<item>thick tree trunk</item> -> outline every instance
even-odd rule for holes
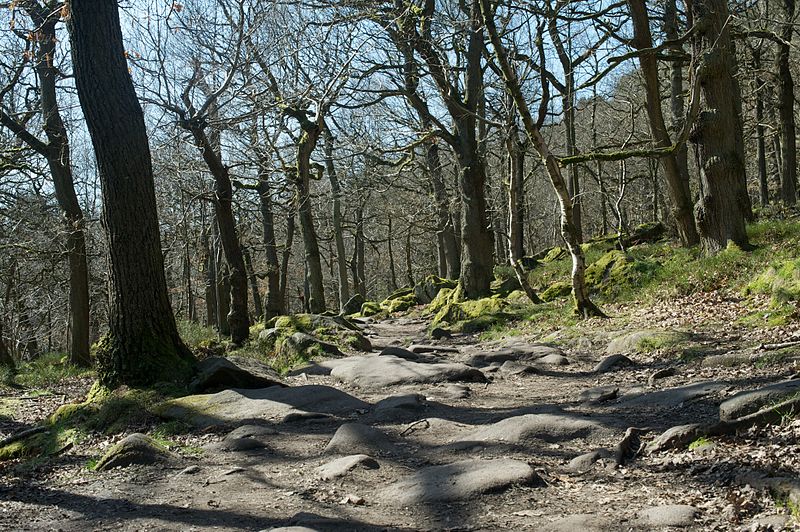
[[[668,48],[675,57],[670,63],[670,93],[671,131],[676,134],[683,129],[685,121],[685,106],[683,70],[684,61],[676,58],[685,55],[683,45],[678,43],[681,36],[679,29],[678,10],[676,0],[665,0],[664,29],[666,39],[675,42]],[[689,184],[690,178],[688,163],[688,145],[684,143],[675,150],[675,155],[681,180]],[[691,194],[689,198],[691,204]]]
[[[285,297],[281,287],[281,265],[279,261],[276,241],[274,217],[269,176],[266,171],[266,163],[262,168],[257,187],[259,197],[263,236],[263,242],[265,246],[267,287],[266,300],[264,307],[264,319],[268,320],[274,317],[285,313]]]
[[[795,102],[794,85],[790,63],[790,49],[794,30],[795,0],[783,0],[779,2],[783,8],[783,20],[781,26],[781,37],[783,41],[778,47],[777,57],[778,103],[779,126],[782,164],[781,169],[781,199],[785,205],[795,205],[797,200],[797,177],[796,126],[794,110]]]
[[[109,330],[98,351],[98,377],[103,385],[146,385],[165,380],[186,380],[192,372],[195,360],[178,335],[168,296],[161,249],[151,160],[143,114],[135,93],[125,58],[117,3],[103,0],[72,0],[69,5],[70,13],[69,21],[74,75],[78,94],[95,151],[102,190],[104,226],[108,242],[112,301]]]
[[[350,299],[349,281],[343,231],[343,226],[341,208],[341,188],[333,160],[333,147],[334,139],[330,130],[326,128],[324,134],[324,146],[326,171],[331,185],[333,227],[336,250],[340,311]]]
[[[697,145],[698,165],[700,169],[701,197],[695,208],[702,248],[707,252],[714,253],[724,249],[730,240],[745,249],[749,245],[744,223],[751,215],[750,199],[747,193],[744,162],[740,91],[735,75],[736,69],[735,57],[731,40],[727,3],[723,0],[692,0],[691,7],[694,23],[698,29],[693,38],[693,53],[697,62],[702,92],[701,111],[689,139]]]
[[[183,269],[184,277],[187,319],[193,323],[196,319],[195,300],[192,279],[191,257],[188,239],[184,236],[184,252]]]
[[[628,0],[634,29],[634,47],[640,51],[639,62],[645,85],[646,97],[646,107],[651,131],[655,145],[660,148],[667,148],[673,145],[662,112],[658,68],[655,52],[646,52],[653,49],[653,44],[647,7],[644,0]],[[674,210],[672,214],[681,242],[685,246],[692,246],[698,244],[699,240],[693,215],[689,185],[688,174],[682,174],[676,154],[670,153],[660,159],[666,177],[667,187]]]
[[[506,139],[506,146],[509,159],[509,183],[508,187],[509,199],[509,229],[508,233],[509,249],[511,259],[514,263],[525,255],[524,244],[525,204],[524,188],[525,168],[525,143],[520,140],[520,133],[516,123],[510,123]]]
[[[185,126],[191,133],[215,182],[215,198],[214,205],[221,245],[229,271],[230,293],[229,297],[230,301],[227,319],[233,345],[242,345],[249,337],[248,292],[247,272],[236,226],[236,222],[233,212],[233,188],[228,169],[223,163],[219,151],[214,146],[201,126],[190,120]]]

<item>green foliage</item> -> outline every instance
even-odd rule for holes
[[[69,364],[67,357],[60,353],[47,353],[31,361],[24,362],[18,365],[15,374],[10,375],[9,384],[17,384],[26,388],[46,390],[63,382],[70,379],[94,376],[94,370]]]
[[[706,437],[701,436],[689,444],[688,449],[690,450],[694,450],[713,444],[712,440]]]
[[[214,329],[189,320],[178,320],[176,324],[180,336],[186,345],[192,349],[208,346],[210,344],[219,340],[219,336]],[[251,332],[252,335],[252,327]]]

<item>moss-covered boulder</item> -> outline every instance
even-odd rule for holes
[[[381,312],[381,308],[379,303],[372,301],[367,301],[362,304],[360,311],[361,316],[365,317],[369,317],[377,315]]]
[[[343,316],[334,315],[297,314],[277,317],[273,322],[274,327],[265,331],[259,339],[260,348],[278,369],[290,369],[293,365],[306,362],[316,357],[325,356],[341,356],[343,350],[371,351],[372,347],[369,341],[362,333],[358,326]]]
[[[127,467],[134,464],[143,465],[161,464],[177,461],[179,458],[153,439],[141,433],[135,433],[128,436],[110,448],[97,463],[95,467],[96,471],[105,471],[119,467]]]
[[[606,353],[610,355],[616,354],[643,353],[666,349],[675,348],[692,340],[692,334],[682,331],[663,329],[648,329],[622,333],[611,340],[606,349]]]
[[[779,304],[791,301],[796,301],[800,300],[800,259],[795,259],[780,263],[774,264],[749,283],[745,289],[745,294],[763,294],[771,296],[773,304]]]
[[[514,276],[506,276],[501,278],[497,278],[490,284],[490,288],[492,295],[496,295],[502,297],[508,297],[513,291],[520,290],[521,286],[518,279]]]
[[[549,263],[558,260],[567,256],[567,250],[564,248],[559,246],[555,246],[548,251],[541,259],[541,263]]]
[[[418,301],[413,291],[405,294],[387,299],[380,303],[380,308],[390,314],[397,312],[404,312],[417,305]]]
[[[562,297],[569,296],[572,290],[571,282],[561,281],[557,281],[553,283],[546,289],[540,293],[540,297],[544,302],[549,302]]]
[[[428,304],[433,301],[442,289],[454,289],[458,283],[454,280],[446,279],[433,275],[430,275],[415,285],[414,290],[414,294],[419,304]]]
[[[515,317],[511,310],[512,306],[506,298],[495,296],[474,300],[462,300],[460,286],[445,294],[443,290],[431,306],[436,308],[436,314],[433,319],[431,327],[437,327],[446,324],[451,325],[453,330],[464,332],[475,332],[484,330],[496,324],[506,322]]]

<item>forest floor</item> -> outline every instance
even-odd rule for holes
[[[489,382],[372,385],[368,382],[347,383],[328,375],[302,373],[285,379],[290,386],[330,385],[369,404],[346,414],[269,423],[274,432],[253,449],[225,450],[224,437],[235,426],[212,424],[169,437],[178,460],[158,465],[136,465],[98,473],[89,466],[123,435],[96,435],[52,458],[30,461],[0,463],[0,530],[264,530],[292,526],[313,530],[658,530],[675,526],[690,530],[798,530],[798,507],[748,481],[754,474],[800,478],[800,419],[787,418],[782,425],[754,428],[739,435],[699,441],[677,450],[640,455],[618,468],[609,456],[571,468],[573,458],[603,448],[614,449],[630,426],[642,428],[644,445],[672,425],[716,421],[720,402],[740,391],[791,378],[800,370],[800,347],[767,352],[763,345],[800,340],[800,322],[776,328],[745,327],[737,320],[745,312],[737,298],[717,292],[661,302],[642,308],[632,304],[605,307],[612,319],[594,320],[548,332],[483,335],[458,334],[436,342],[427,336],[428,321],[415,314],[366,324],[365,330],[376,350],[388,345],[432,344],[454,350],[435,353],[442,362],[474,362],[476,355],[508,353],[510,358],[525,358],[525,346],[545,341],[559,349],[569,364],[494,365],[480,368]],[[73,380],[47,395],[8,391],[2,396],[7,410],[0,413],[0,438],[38,421],[60,404],[81,399],[91,381]],[[622,348],[635,364],[606,372],[592,371],[621,335],[657,329],[686,331],[679,341],[638,342]],[[371,425],[387,435],[371,443],[352,436],[334,453],[324,451],[335,432],[346,421]],[[325,481],[319,467],[339,456],[366,452],[380,465],[368,461],[337,477]],[[707,365],[709,357],[750,348],[748,361]],[[516,418],[492,438],[493,422]],[[675,374],[651,380],[653,373],[673,367]],[[404,395],[386,408],[375,407],[380,400]],[[130,427],[127,433],[153,431],[153,426]],[[451,469],[424,470],[442,464],[459,464]]]

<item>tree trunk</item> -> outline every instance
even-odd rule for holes
[[[689,139],[697,145],[698,165],[700,169],[701,197],[695,208],[702,248],[707,252],[714,253],[724,249],[730,240],[743,248],[749,247],[744,221],[751,216],[750,200],[747,194],[744,162],[740,91],[735,75],[736,65],[730,34],[727,3],[723,0],[693,0],[690,5],[695,25],[699,29],[693,37],[693,53],[698,66],[697,71],[702,90],[701,111]]]
[[[644,0],[628,0],[634,29],[634,47],[640,51],[639,62],[645,85],[646,95],[646,107],[651,131],[655,145],[660,148],[667,148],[673,145],[662,112],[657,59],[655,53],[646,51],[653,49],[653,44],[647,7]],[[689,246],[696,245],[699,241],[692,210],[688,174],[682,174],[676,154],[670,153],[660,159],[666,177],[667,187],[674,210],[672,214],[682,245]]]
[[[777,65],[778,95],[778,109],[781,152],[781,198],[785,205],[795,205],[797,200],[797,165],[796,142],[796,128],[794,110],[795,100],[793,79],[790,64],[790,49],[794,30],[795,0],[782,0],[778,3],[783,7],[783,19],[780,32],[783,43],[779,45],[776,59]]]
[[[293,244],[296,227],[295,213],[293,209],[287,215],[287,225],[285,245],[281,259],[280,280],[280,290],[282,306],[280,312],[289,312],[288,288],[289,262],[291,255],[291,251]]]
[[[10,352],[7,347],[3,334],[3,324],[1,319],[0,322],[0,367],[10,368],[13,371],[15,368],[15,362]]]
[[[248,248],[243,248],[243,254],[248,274],[248,279],[252,296],[254,309],[254,321],[260,321],[263,317],[264,313],[264,309],[258,285],[258,279],[253,268],[252,261]]]
[[[683,74],[684,61],[676,58],[685,55],[683,45],[678,42],[680,38],[678,12],[676,0],[665,0],[664,30],[666,39],[675,43],[668,48],[675,57],[670,63],[670,93],[671,127],[674,134],[683,129],[685,121],[685,104]],[[688,146],[684,143],[675,150],[675,155],[681,180],[689,184],[690,178],[688,163]],[[691,193],[689,197],[691,211]],[[696,226],[693,222],[696,234]]]
[[[215,246],[216,254],[215,260],[217,277],[215,285],[216,293],[217,305],[216,326],[221,336],[231,336],[230,323],[227,317],[230,311],[230,293],[231,291],[229,279],[229,269],[223,258],[223,253],[220,247]]]
[[[573,222],[572,201],[557,158],[551,153],[547,144],[532,116],[515,71],[511,65],[495,24],[493,11],[490,5],[490,0],[480,0],[480,5],[485,25],[501,70],[505,86],[513,98],[529,138],[546,167],[550,180],[559,202],[561,235],[565,242],[572,258],[572,286],[575,305],[577,314],[584,318],[591,316],[604,316],[600,309],[590,300],[585,280],[585,258],[580,244],[579,231]]]
[[[203,261],[205,265],[205,278],[204,287],[206,310],[206,327],[216,327],[217,307],[216,280],[217,279],[216,264],[216,254],[213,250],[209,238],[209,228],[204,226],[201,238],[201,242],[203,253]]]
[[[188,240],[184,234],[184,268],[183,268],[185,288],[186,305],[187,317],[188,321],[192,322],[196,321],[195,300],[192,282],[192,277],[191,258]]]
[[[236,222],[233,212],[233,188],[228,169],[224,164],[218,149],[212,144],[201,125],[190,120],[185,126],[191,133],[215,182],[215,196],[214,205],[221,245],[228,268],[230,288],[230,300],[227,318],[232,344],[243,345],[249,337],[248,292],[247,272],[236,226]]]
[[[391,214],[388,215],[387,241],[389,264],[389,272],[390,274],[388,287],[388,291],[392,292],[398,289],[396,270],[393,245],[393,226]],[[442,249],[440,246],[439,251],[440,251],[439,255],[441,260],[441,253]],[[437,236],[441,237],[441,233]]]
[[[350,298],[348,273],[343,231],[341,208],[341,189],[333,159],[333,147],[334,139],[330,130],[326,128],[324,134],[324,146],[326,171],[331,185],[332,201],[332,211],[334,238],[336,247],[336,255],[339,290],[340,311]]]
[[[520,134],[516,122],[516,117],[512,115],[509,124],[506,139],[506,146],[509,159],[509,184],[508,188],[509,198],[509,229],[508,233],[509,249],[511,259],[514,263],[525,255],[524,242],[525,206],[524,188],[525,166],[525,144],[520,138]]]
[[[311,166],[311,155],[315,148],[321,132],[319,126],[315,124],[310,125],[303,125],[303,131],[297,146],[297,164],[296,173],[293,178],[297,193],[296,197],[297,207],[303,239],[306,268],[306,280],[309,290],[308,298],[306,304],[311,313],[323,313],[326,308],[321,260],[313,214],[310,190]]]
[[[261,170],[257,187],[259,197],[263,234],[263,240],[265,247],[267,274],[266,272],[267,286],[266,301],[264,307],[264,319],[268,320],[285,312],[285,295],[281,288],[281,274],[282,268],[278,258],[271,190],[267,170],[268,166],[264,164]]]
[[[353,276],[354,290],[365,299],[367,292],[366,287],[365,256],[364,211],[364,207],[361,203],[356,210],[356,226],[353,267]]]
[[[460,274],[461,264],[456,233],[449,207],[449,201],[442,171],[442,167],[438,144],[434,137],[426,147],[426,161],[431,181],[436,209],[437,231],[437,241],[439,253],[439,276],[444,278],[457,279]],[[423,120],[423,127],[429,128],[427,122]]]
[[[112,298],[109,332],[102,341],[97,355],[99,380],[104,385],[149,385],[159,381],[188,379],[196,362],[178,335],[168,296],[158,224],[152,167],[143,113],[136,96],[126,63],[117,3],[99,0],[71,0],[69,26],[72,48],[73,69],[78,95],[95,151],[103,197],[103,217],[109,249]]]
[[[760,203],[763,208],[769,205],[769,189],[766,156],[766,146],[764,120],[764,103],[759,85],[760,81],[757,74],[754,83],[754,91],[756,100],[755,107],[757,158],[757,164],[759,180],[759,189]],[[753,63],[755,72],[759,72],[761,67],[761,53],[759,49],[753,50]]]

